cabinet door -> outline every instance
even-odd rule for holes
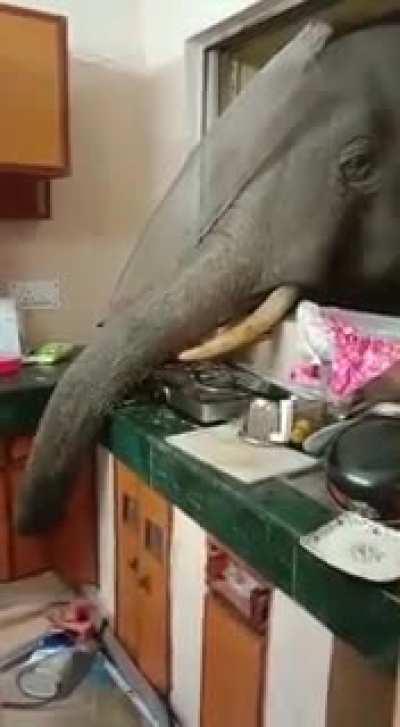
[[[92,458],[88,458],[79,473],[73,487],[64,518],[49,535],[52,566],[65,582],[73,587],[77,587],[83,584],[97,584],[97,504],[94,477],[94,469]]]
[[[42,179],[35,176],[18,173],[3,173],[0,174],[0,219],[49,219],[51,215],[51,196],[50,181],[46,179]]]
[[[137,575],[139,567],[140,519],[140,486],[134,475],[120,463],[116,462],[116,508],[117,532],[117,634],[129,654],[133,659],[137,659],[138,625]]]
[[[138,578],[138,665],[152,684],[163,694],[167,694],[169,687],[169,587],[170,532],[170,507],[166,500],[148,487],[142,486],[141,537],[141,549]]]
[[[0,581],[8,581],[11,575],[10,564],[10,523],[9,500],[8,482],[4,468],[4,463],[2,463],[2,468],[0,471]]]
[[[19,487],[20,487],[33,439],[29,436],[19,436],[7,440],[3,475],[5,499],[10,546],[9,561],[9,578],[19,578],[52,568],[70,585],[75,586],[97,582],[96,529],[97,512],[92,463],[90,459],[79,473],[63,520],[49,533],[33,537],[20,536],[13,526]],[[2,505],[0,491],[0,519]],[[6,529],[4,537],[8,537]]]
[[[32,537],[20,536],[12,528],[12,544],[11,555],[12,577],[17,579],[46,570],[51,569],[50,551],[48,538],[44,536]],[[11,522],[14,522],[17,496],[24,472],[25,462],[11,462],[8,466],[7,474],[10,488],[11,510]]]
[[[208,595],[206,605],[205,640],[203,662],[202,727],[262,727],[262,713],[265,654],[265,638],[248,627],[235,613],[231,608],[213,595]]]
[[[40,174],[44,176],[59,176],[65,174],[68,168],[68,132],[66,18],[0,4],[0,91],[2,102],[0,118],[0,170]]]

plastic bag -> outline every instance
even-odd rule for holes
[[[312,389],[325,393],[327,399],[340,401],[351,400],[371,381],[380,376],[400,360],[400,318],[352,311],[329,307],[321,307],[309,301],[304,301],[297,308],[297,320],[300,339],[302,343],[301,359],[292,372],[292,380]]]

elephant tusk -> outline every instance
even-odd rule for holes
[[[292,286],[280,286],[274,290],[256,310],[239,323],[195,347],[181,352],[178,358],[182,361],[197,361],[216,357],[240,348],[253,342],[280,322],[296,301],[299,295],[299,288]]]

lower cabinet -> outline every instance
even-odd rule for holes
[[[47,534],[35,537],[19,536],[14,526],[18,491],[21,485],[27,460],[33,441],[31,436],[19,436],[0,440],[0,581],[14,580],[39,573],[52,568],[70,585],[77,586],[83,583],[97,583],[97,546],[96,503],[93,468],[90,461],[83,467],[72,493],[64,520]]]
[[[263,723],[262,716],[263,706],[266,638],[247,624],[230,605],[226,603],[218,596],[212,593],[207,596],[205,618],[203,667],[202,711],[201,722],[202,727],[261,727]]]
[[[169,630],[169,570],[171,509],[166,500],[146,485],[132,472],[117,461],[115,474],[116,492],[117,543],[117,634],[127,651],[146,677],[161,694],[168,694],[170,685]]]
[[[51,555],[49,543],[49,538],[45,536],[37,537],[23,537],[18,535],[12,526],[11,531],[11,551],[10,555],[11,567],[11,573],[14,578],[22,578],[51,568]],[[18,461],[10,463],[5,474],[9,490],[10,506],[10,519],[12,525],[15,520],[18,492],[23,480],[25,463],[22,459]]]

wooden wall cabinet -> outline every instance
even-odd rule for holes
[[[0,4],[0,92],[2,100],[2,111],[0,115],[0,171],[34,173],[48,177],[62,176],[68,171],[69,161],[68,134],[67,53],[67,32],[66,17]]]
[[[167,501],[147,486],[132,472],[117,461],[116,467],[117,569],[117,634],[127,651],[151,683],[163,694],[168,694],[170,681],[169,636],[169,568],[171,508]]]
[[[0,92],[2,103],[0,118],[0,218],[30,218],[43,219],[50,216],[50,179],[67,175],[70,169],[68,83],[67,22],[65,17],[18,7],[6,4],[0,4]]]
[[[17,496],[32,443],[32,437],[20,436],[0,441],[0,581],[8,581],[36,574],[49,569],[54,569],[69,585],[97,582],[97,554],[96,521],[97,516],[93,469],[90,462],[82,469],[70,500],[64,520],[46,535],[35,537],[25,537],[18,534],[13,526],[14,521]]]

